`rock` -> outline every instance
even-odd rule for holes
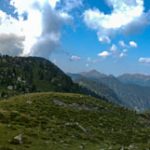
[[[123,145],[120,149],[120,150],[124,150],[125,149]]]
[[[31,100],[27,100],[26,103],[30,105],[32,104],[32,101]]]
[[[77,127],[83,131],[85,134],[87,131],[87,130],[77,122],[75,123]]]
[[[83,147],[85,146],[81,145],[78,147],[82,150],[85,148]]]
[[[98,109],[98,107],[92,106],[90,106],[83,104],[74,103],[68,104],[62,101],[63,100],[54,99],[53,102],[55,105],[59,106],[73,109],[81,111],[81,110],[90,111],[97,111]]]
[[[74,123],[68,122],[64,124],[66,125],[64,126],[73,126],[71,127],[76,126],[77,127],[85,133],[87,133],[87,130],[81,125],[77,122]]]
[[[22,81],[21,77],[17,77],[17,81],[21,82]]]
[[[54,99],[53,102],[55,105],[66,107],[67,105],[67,104],[60,100],[56,99]]]
[[[12,139],[11,144],[19,145],[23,144],[23,138],[22,134],[20,134],[16,136]]]
[[[14,86],[10,85],[6,88],[9,90],[13,90],[13,87]]]

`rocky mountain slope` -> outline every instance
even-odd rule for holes
[[[95,70],[93,72],[93,70],[89,72],[80,73],[78,76],[76,73],[75,77],[71,73],[70,75],[74,81],[75,82],[80,84],[83,85],[91,90],[95,91],[98,94],[104,97],[105,97],[111,101],[122,105],[135,110],[140,111],[149,110],[150,108],[150,87],[146,86],[143,86],[146,84],[140,84],[134,80],[131,79],[129,83],[129,80],[123,80],[123,77],[118,77],[118,78],[112,75],[105,75],[100,73]],[[147,79],[147,84],[149,84],[149,82]],[[146,82],[146,80],[142,82]],[[108,92],[109,94],[109,95],[107,94]]]

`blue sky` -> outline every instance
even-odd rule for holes
[[[150,10],[150,0],[80,0],[32,0],[28,2],[24,0],[0,0],[0,53],[16,56],[16,55],[23,56],[37,56],[44,57],[51,60],[63,70],[66,72],[81,72],[96,69],[101,72],[109,74],[114,74],[116,75],[124,73],[139,73],[150,74]]]

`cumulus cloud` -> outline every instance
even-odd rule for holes
[[[42,15],[42,31],[40,37],[37,38],[37,41],[32,48],[31,54],[34,55],[38,56],[42,56],[46,57],[50,55],[50,53],[56,49],[59,45],[59,43],[61,35],[61,29],[63,25],[69,23],[72,19],[72,18],[69,14],[65,12],[61,12],[54,10],[50,9],[49,5],[45,4],[43,8]]]
[[[127,56],[128,49],[120,49],[119,46],[120,45],[112,44],[110,48],[108,48],[108,50],[100,52],[98,55],[99,57],[104,58],[108,58],[106,57],[110,56],[114,58],[122,58],[126,56]],[[86,59],[90,62],[91,62],[91,58]]]
[[[90,28],[96,30],[98,34],[97,34],[99,38],[100,34],[102,36],[111,36],[109,35],[119,30],[120,31],[124,31],[127,29],[129,30],[130,27],[134,27],[134,24],[138,25],[137,24],[137,22],[144,22],[144,24],[147,24],[148,20],[149,13],[145,13],[144,10],[144,0],[134,0],[130,1],[126,0],[107,0],[108,4],[108,6],[112,7],[113,9],[111,14],[106,14],[97,8],[91,9],[86,10],[83,15],[85,24]]]
[[[64,5],[64,10],[68,11],[73,10],[73,9],[83,5],[83,0],[62,0],[62,4],[63,2],[65,6]]]
[[[98,54],[98,56],[106,58],[106,57],[110,56],[114,58],[122,58],[128,55],[128,51],[132,48],[137,48],[138,46],[138,45],[135,41],[131,41],[127,42],[130,44],[126,44],[125,41],[122,40],[116,43],[114,43],[106,50],[108,51],[104,51]]]
[[[116,45],[114,44],[113,44],[110,49],[111,52],[116,52],[118,49]]]
[[[123,40],[121,40],[120,42],[119,40],[119,44],[122,48],[126,48],[127,46]]]
[[[142,63],[146,64],[150,64],[150,58],[141,57],[140,59],[139,57],[139,62]]]
[[[55,8],[58,2],[60,2],[60,0],[50,0],[49,2],[51,6],[52,9],[56,9]]]
[[[102,36],[98,34],[99,42],[104,43],[109,43],[107,44],[111,43],[111,39],[107,36]]]
[[[81,57],[73,55],[70,57],[71,62],[72,61],[80,61],[81,59]]]
[[[0,53],[3,55],[9,54],[13,56],[20,55],[22,54],[24,46],[23,48],[23,45],[24,37],[22,36],[17,36],[13,34],[0,34]]]
[[[100,61],[100,59],[98,58],[94,59],[90,57],[89,56],[86,60],[86,61],[88,65],[93,64],[99,63]]]
[[[19,15],[16,18],[10,15],[6,14],[6,12],[2,11],[0,11],[0,23],[1,27],[0,30],[0,34],[6,35],[11,34],[15,35],[14,40],[18,37],[24,37],[21,42],[22,42],[22,47],[21,51],[23,56],[33,55],[40,56],[48,58],[51,53],[52,52],[57,48],[60,46],[61,32],[62,27],[67,24],[71,24],[70,23],[73,19],[73,18],[68,11],[77,7],[80,5],[79,1],[81,1],[82,0],[78,0],[78,4],[75,0],[31,0],[28,1],[24,0],[10,0],[10,5],[15,8],[15,13]],[[26,19],[24,18],[24,14],[26,14]],[[10,53],[8,50],[8,54],[12,54],[14,52]],[[60,3],[62,7],[58,7]]]
[[[107,51],[102,51],[104,52],[101,52],[97,55],[103,58],[105,58],[111,55],[111,53]]]
[[[136,42],[134,41],[130,41],[129,43],[130,47],[135,48],[139,47],[138,46]]]
[[[120,58],[122,58],[126,56],[126,53],[125,52],[121,52],[119,55]]]

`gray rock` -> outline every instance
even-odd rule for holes
[[[12,139],[11,144],[14,144],[19,145],[23,144],[23,138],[22,134],[20,134],[16,136]]]

